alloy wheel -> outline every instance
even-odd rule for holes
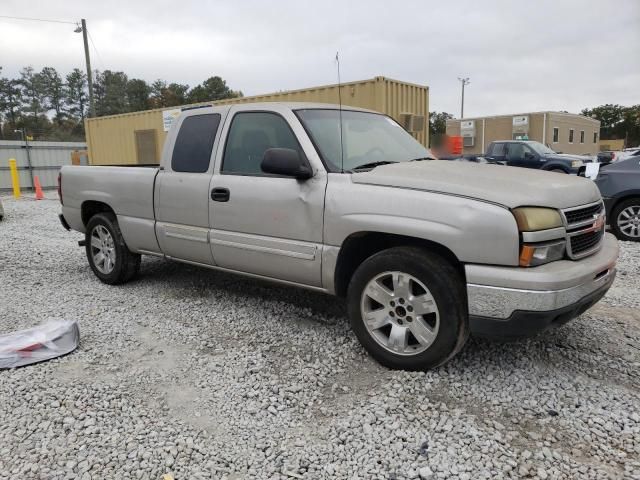
[[[629,237],[636,238],[640,238],[640,205],[630,205],[622,210],[618,215],[617,222],[618,227],[621,232]]]
[[[115,244],[112,236],[108,229],[102,225],[97,225],[93,230],[91,236],[91,252],[94,264],[97,270],[104,274],[110,274],[115,267],[116,257],[116,253]]]
[[[369,281],[362,292],[361,301],[361,313],[364,324],[368,332],[377,343],[387,350],[395,354],[407,356],[419,354],[429,348],[436,339],[440,324],[440,317],[437,305],[431,293],[424,283],[412,275],[397,271],[390,271],[381,273]]]

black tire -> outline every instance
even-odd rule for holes
[[[611,218],[609,219],[609,223],[614,234],[619,240],[626,241],[640,241],[640,236],[633,236],[629,235],[622,230],[619,224],[620,218],[620,214],[626,209],[630,207],[635,207],[640,210],[640,197],[634,197],[621,201],[613,207]]]
[[[104,283],[112,285],[124,283],[134,278],[139,271],[141,259],[140,255],[131,252],[126,245],[120,229],[115,215],[111,213],[100,213],[93,216],[87,223],[85,237],[85,246],[87,258],[90,266],[94,274]],[[94,231],[99,226],[106,228],[114,240],[115,252],[115,260],[113,268],[109,273],[101,272],[95,263],[92,251],[91,238]]]
[[[412,371],[425,370],[439,366],[455,356],[464,345],[469,335],[467,299],[464,281],[460,274],[452,264],[440,256],[416,247],[394,247],[371,256],[358,267],[349,284],[347,296],[349,314],[353,330],[361,343],[373,358],[386,367]],[[432,295],[440,315],[438,330],[434,340],[427,349],[419,353],[407,355],[396,354],[379,344],[365,326],[361,305],[364,290],[370,281],[385,272],[399,271],[412,276],[424,284]]]

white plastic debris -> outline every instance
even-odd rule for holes
[[[79,343],[79,330],[77,322],[64,320],[50,320],[44,324],[28,329],[0,336],[0,369],[4,369],[18,367],[47,360],[67,354],[76,349]]]

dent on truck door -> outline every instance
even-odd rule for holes
[[[221,118],[220,114],[208,114],[188,115],[180,120],[178,133],[170,160],[164,171],[159,172],[156,184],[156,232],[160,246],[164,254],[173,258],[207,264],[214,264],[208,240],[209,220],[209,191],[211,159],[214,142]]]
[[[321,286],[321,253],[324,195],[327,175],[317,175],[313,178],[303,181],[293,178],[265,175],[260,166],[265,151],[270,148],[288,148],[297,150],[301,155],[305,154],[287,120],[275,112],[237,112],[233,118],[229,130],[219,175],[214,175],[211,182],[211,246],[216,265],[231,269],[314,286]]]

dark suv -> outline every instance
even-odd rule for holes
[[[605,204],[608,222],[618,239],[629,241],[640,241],[640,156],[634,156],[623,160],[602,166],[599,171],[595,183],[599,188]]]
[[[584,157],[573,155],[559,154],[539,142],[530,141],[506,140],[504,141],[495,141],[490,143],[484,157],[491,162],[500,162],[510,166],[539,169],[555,172],[577,174],[579,168],[583,165]]]

